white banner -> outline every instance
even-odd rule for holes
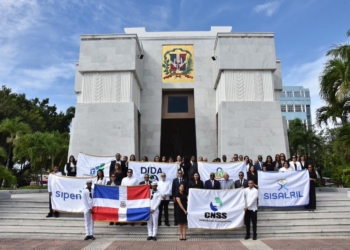
[[[52,195],[51,198],[52,206],[53,210],[57,210],[61,211],[78,213],[83,211],[83,207],[82,192],[86,185],[86,180],[92,178],[86,177],[80,177],[82,178],[59,176],[54,174],[50,174],[50,179]]]
[[[244,196],[244,189],[226,190],[216,190],[194,189],[189,189],[188,206],[187,210],[188,212],[187,220],[188,218],[188,228],[222,229],[229,229],[241,227],[243,226],[245,201]]]
[[[259,206],[264,207],[284,207],[303,206],[309,204],[309,174],[307,170],[301,171],[272,172],[258,171],[259,189]]]
[[[98,170],[100,170],[100,169],[104,171],[104,176],[109,179],[109,173],[111,161],[115,160],[115,157],[104,157],[92,156],[81,153],[79,153],[77,163],[77,177],[90,176],[96,176]]]
[[[150,177],[150,181],[157,181],[161,180],[161,173],[166,173],[166,180],[171,181],[175,178],[177,177],[177,164],[175,163],[167,163],[147,162],[136,162],[132,161],[128,163],[128,168],[133,170],[133,175],[138,181],[139,182],[144,181],[144,175],[149,173]]]
[[[241,170],[244,174],[244,178],[247,179],[247,174],[245,162],[241,162],[221,163],[216,163],[198,162],[198,171],[200,175],[202,181],[205,181],[209,179],[211,171],[215,173],[215,179],[218,180],[223,180],[223,176],[225,172],[229,174],[229,179],[235,181],[239,179],[239,173]]]

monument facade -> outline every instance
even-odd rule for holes
[[[211,31],[199,32],[146,32],[144,28],[125,28],[125,34],[101,35],[82,35],[79,60],[76,65],[75,92],[77,96],[76,112],[72,124],[69,153],[75,155],[81,152],[94,155],[109,156],[119,152],[123,155],[135,154],[138,160],[147,155],[151,161],[155,155],[175,156],[179,155],[193,155],[206,157],[210,160],[225,154],[230,157],[235,153],[249,156],[255,159],[259,153],[264,156],[283,152],[288,154],[286,128],[282,119],[280,101],[280,93],[282,89],[281,64],[275,54],[274,33],[239,33],[231,32],[231,27],[211,27]]]

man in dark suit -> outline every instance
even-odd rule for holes
[[[241,170],[241,172],[239,172],[239,179],[235,181],[235,188],[247,188],[248,186],[248,182],[245,178],[244,180],[244,174]]]
[[[190,179],[188,180],[192,180],[195,173],[198,173],[198,165],[196,161],[196,157],[194,156],[192,156],[190,162],[191,165],[188,172],[189,176]]]
[[[143,185],[147,184],[151,187],[149,188],[152,189],[151,185],[152,181],[149,180],[149,174],[145,174],[144,177],[144,181],[140,182],[139,185]]]
[[[182,169],[178,170],[178,177],[174,179],[173,178],[172,187],[172,195],[174,206],[174,225],[176,226],[178,225],[177,220],[177,210],[179,209],[178,205],[176,201],[176,196],[179,191],[179,188],[181,184],[184,184],[185,188],[186,191],[187,189],[187,181],[184,177],[183,179],[183,174],[181,170]]]
[[[258,157],[258,160],[254,165],[256,171],[264,169],[263,168],[263,163],[264,165],[263,158],[260,154]]]
[[[215,179],[215,173],[211,172],[213,173],[210,173],[210,179],[206,181],[205,182],[204,189],[220,189],[220,182],[216,180]]]
[[[121,156],[118,152],[115,156],[116,160],[111,161],[109,175],[110,176],[114,173],[115,169],[116,162],[117,164],[118,162],[121,166],[121,168],[123,175],[123,177],[126,177],[127,176],[127,172],[128,168],[127,169],[125,161],[123,161],[121,160]]]

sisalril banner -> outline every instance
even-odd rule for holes
[[[247,171],[245,162],[241,162],[221,163],[214,163],[198,162],[198,171],[203,181],[208,180],[211,172],[215,173],[215,179],[218,180],[223,180],[223,176],[225,172],[229,174],[229,179],[234,181],[239,179],[239,172],[244,172],[244,176],[245,180],[247,178],[246,173]]]
[[[81,153],[79,153],[77,163],[77,177],[90,176],[96,176],[98,170],[102,170],[104,173],[104,177],[109,177],[109,173],[111,161],[115,160],[115,157],[101,157],[88,155]]]
[[[166,173],[166,179],[171,181],[175,178],[177,177],[177,164],[175,163],[167,163],[147,162],[138,162],[132,161],[128,163],[128,168],[133,170],[133,177],[134,177],[140,182],[144,181],[144,175],[148,173],[150,177],[150,181],[157,181],[161,180],[161,173]]]
[[[82,194],[83,190],[86,186],[86,180],[92,178],[86,177],[79,177],[81,178],[73,177],[69,177],[61,176],[53,174],[50,174],[49,179],[50,177],[50,182],[52,194],[51,197],[52,206],[53,210],[68,212],[77,213],[83,212],[83,205]]]
[[[244,196],[244,189],[219,190],[189,189],[188,206],[187,210],[188,212],[187,220],[188,218],[188,227],[191,228],[218,229],[229,229],[243,227],[245,201]]]
[[[264,207],[284,207],[303,206],[309,204],[309,187],[310,189],[309,175],[307,170],[303,170],[301,171],[271,172],[258,171],[259,187],[259,206]]]

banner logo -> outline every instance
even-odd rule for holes
[[[225,171],[220,167],[219,166],[216,170],[215,177],[216,180],[218,180],[222,179],[225,173]]]
[[[126,208],[126,201],[120,201],[120,208]]]
[[[214,202],[210,202],[210,206],[211,210],[215,212],[218,211],[218,206],[214,206],[213,203]],[[218,197],[215,198],[215,203],[219,205],[220,207],[222,206],[222,202],[220,198]]]
[[[281,186],[280,187],[278,190],[279,191],[282,189],[284,189],[288,191],[288,188],[286,187],[287,183],[287,180],[285,179],[281,179],[279,180],[278,180],[277,184]]]
[[[102,163],[98,166],[94,167],[90,169],[90,175],[96,175],[98,170],[100,170],[104,171],[105,165],[105,163]]]
[[[153,174],[149,175],[150,181],[154,182],[155,181],[159,181],[159,179],[157,175],[151,175]]]

